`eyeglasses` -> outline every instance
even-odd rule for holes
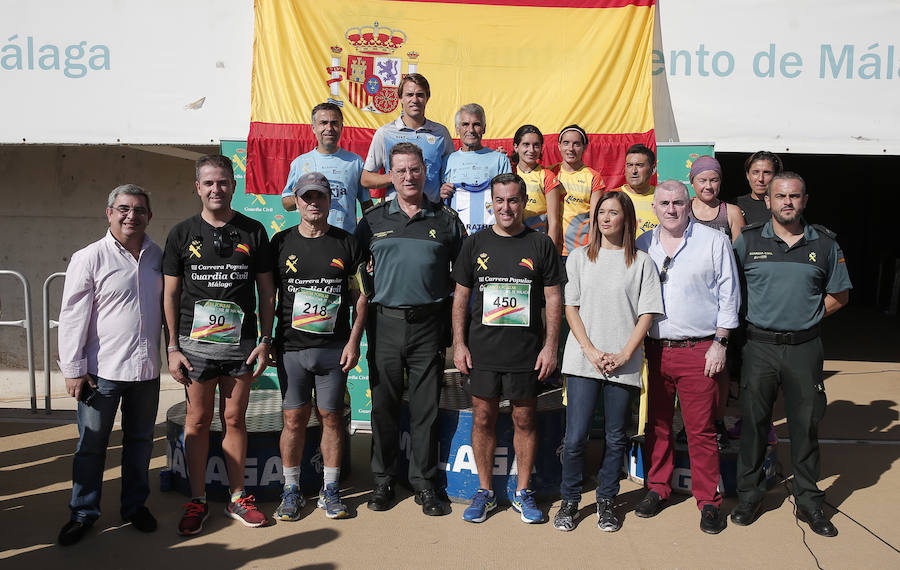
[[[213,228],[213,250],[220,256],[229,256],[233,251],[235,242],[239,240],[239,234],[231,228],[225,236],[219,228]]]
[[[139,206],[135,207],[122,205],[112,208],[120,214],[125,216],[132,212],[137,216],[145,216],[150,212],[147,208]]]
[[[391,170],[391,174],[395,174],[402,179],[409,175],[412,177],[417,177],[421,175],[424,170],[420,167],[413,167],[406,169],[401,169]]]
[[[664,259],[662,268],[659,275],[659,279],[660,283],[665,283],[667,280],[667,272],[670,266],[672,261],[671,257],[668,256]]]

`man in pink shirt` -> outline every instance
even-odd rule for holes
[[[59,366],[64,376],[68,393],[78,400],[79,441],[73,463],[73,485],[70,521],[61,529],[58,540],[61,545],[70,545],[79,541],[100,515],[101,487],[109,435],[121,400],[123,430],[121,516],[142,532],[156,531],[157,522],[145,505],[149,492],[149,470],[159,393],[159,347],[162,317],[162,250],[144,234],[151,215],[149,195],[134,183],[116,187],[108,196],[106,212],[110,227],[104,237],[73,254],[66,276],[59,322]]]

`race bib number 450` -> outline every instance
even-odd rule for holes
[[[491,283],[483,286],[482,324],[489,326],[517,326],[526,327],[530,326],[530,284]]]
[[[333,333],[339,308],[341,303],[341,295],[305,288],[299,288],[295,294],[292,312],[292,328],[298,330],[315,334],[329,334]]]
[[[240,343],[242,325],[244,313],[240,306],[230,301],[202,300],[195,303],[190,338],[203,342],[235,345]]]

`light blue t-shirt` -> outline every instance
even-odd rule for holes
[[[426,197],[434,203],[440,202],[441,168],[444,157],[454,151],[452,138],[447,128],[440,124],[426,119],[422,127],[417,130],[407,127],[400,117],[386,124],[375,131],[365,162],[365,170],[377,173],[380,169],[389,170],[389,154],[394,145],[401,142],[411,142],[422,150],[426,168],[426,179],[423,190]],[[396,192],[392,185],[386,189],[385,199],[394,199]]]
[[[282,196],[292,196],[294,185],[302,175],[311,172],[320,172],[330,181],[332,198],[328,221],[330,225],[341,228],[350,233],[354,231],[357,225],[356,202],[362,203],[371,200],[368,190],[361,186],[360,181],[363,165],[362,159],[358,155],[344,149],[339,149],[333,154],[324,154],[315,149],[294,159],[291,164],[287,181]]]
[[[450,205],[456,210],[468,233],[471,234],[490,226],[495,222],[490,189],[490,183],[493,177],[499,174],[512,172],[508,157],[504,154],[485,147],[476,151],[457,151],[447,156],[442,167],[442,182],[453,183],[456,189]]]

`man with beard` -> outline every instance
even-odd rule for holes
[[[771,221],[746,227],[733,245],[746,282],[747,310],[747,341],[743,353],[742,382],[740,398],[743,420],[737,471],[739,504],[731,514],[731,521],[740,526],[752,524],[759,512],[766,488],[763,466],[772,409],[780,386],[783,392],[790,436],[793,471],[793,490],[799,519],[808,523],[813,532],[826,537],[836,536],[837,530],[823,512],[824,493],[816,487],[820,474],[820,457],[817,438],[817,427],[825,412],[826,399],[822,377],[824,355],[820,335],[820,320],[847,305],[851,286],[843,254],[832,232],[821,226],[807,224],[801,216],[809,199],[803,179],[792,171],[774,175],[768,187],[765,201],[771,212]]]

